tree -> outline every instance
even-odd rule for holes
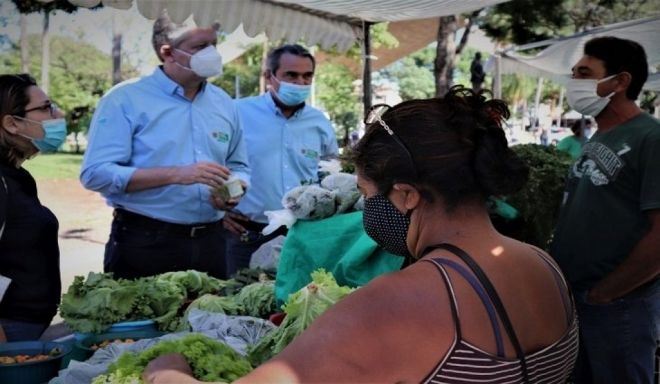
[[[356,129],[361,115],[361,110],[358,96],[353,85],[352,78],[352,74],[347,67],[331,63],[324,63],[319,66],[316,77],[316,82],[318,98],[334,123],[338,138],[342,139],[344,146],[348,144],[349,135],[351,131]]]
[[[239,93],[241,97],[254,96],[259,94],[259,84],[262,73],[262,54],[264,50],[262,44],[256,44],[250,48],[240,57],[224,66],[222,76],[212,80],[212,83],[218,86],[234,97],[237,94],[236,89],[236,79],[238,76],[239,82]]]
[[[79,8],[66,0],[53,0],[45,2],[40,0],[11,0],[22,15],[37,12],[42,12],[44,16],[43,28],[41,38],[42,41],[41,46],[42,52],[41,56],[42,60],[41,67],[41,86],[47,93],[49,88],[50,39],[50,15],[52,11],[61,10],[70,14]],[[22,57],[28,57],[24,51]],[[96,7],[103,7],[101,5]]]
[[[66,112],[69,133],[79,133],[87,131],[89,122],[99,99],[112,86],[112,64],[109,55],[101,52],[93,46],[82,41],[57,36],[52,39],[52,52],[51,69],[52,85],[48,95]],[[14,73],[19,72],[21,65],[20,50],[16,47],[0,56],[0,73]],[[39,37],[32,35],[28,40],[30,52],[41,52],[41,41]],[[34,54],[30,59],[30,72],[34,73],[39,67],[42,58]],[[138,76],[137,70],[129,66],[124,66],[122,76],[127,78]]]
[[[641,0],[556,0],[539,1],[535,0],[512,0],[494,6],[480,20],[480,28],[484,30],[487,35],[498,41],[521,45],[560,36],[566,36],[596,26],[638,18],[660,10],[660,2]]]
[[[386,79],[399,85],[399,94],[403,100],[432,97],[435,92],[435,83],[433,75],[433,66],[435,55],[435,48],[432,44],[400,60],[380,71],[378,75]]]

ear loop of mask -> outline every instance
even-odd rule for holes
[[[40,126],[42,131],[44,135],[44,137],[46,133],[44,128],[42,122],[18,116],[12,115],[13,118],[26,121],[30,123],[36,124]],[[19,133],[16,134],[20,136],[31,140],[40,140],[37,138],[29,137],[29,136]]]

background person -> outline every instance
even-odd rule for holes
[[[648,66],[645,52],[637,42],[611,37],[599,37],[586,42],[582,58],[572,67],[573,78],[567,86],[567,101],[577,112],[595,117],[598,129],[583,147],[581,155],[573,165],[568,176],[565,197],[550,252],[561,267],[575,292],[580,324],[580,354],[576,370],[575,383],[649,383],[653,382],[654,358],[660,334],[660,173],[660,122],[639,109],[635,102],[647,78]]]
[[[470,80],[472,84],[472,88],[475,92],[479,92],[482,88],[482,85],[485,80],[485,74],[481,60],[481,53],[476,51],[474,58],[471,63],[470,68],[470,72],[471,76]]]
[[[195,269],[225,279],[225,247],[221,222],[223,214],[220,210],[236,205],[237,201],[225,201],[211,194],[210,189],[219,188],[232,174],[248,183],[249,173],[238,113],[230,97],[222,90],[207,82],[205,78],[221,74],[221,59],[216,49],[217,29],[174,24],[165,13],[154,24],[152,42],[161,64],[151,75],[119,84],[108,92],[99,103],[91,125],[88,149],[85,154],[80,179],[85,188],[100,192],[115,209],[110,237],[105,250],[104,270],[122,278],[132,278],[179,270]]]
[[[510,115],[503,101],[488,101],[463,87],[454,87],[444,98],[406,101],[388,110],[367,128],[367,132],[355,148],[358,185],[365,198],[364,225],[366,232],[384,249],[401,256],[412,255],[416,262],[400,271],[379,277],[335,304],[279,354],[237,382],[304,382],[466,382],[477,377],[483,382],[535,383],[542,379],[550,383],[564,383],[573,366],[577,348],[577,322],[568,289],[558,269],[547,254],[529,245],[501,235],[492,227],[486,206],[487,196],[514,193],[526,181],[527,169],[508,147],[501,124]],[[152,382],[192,382],[180,355],[168,355],[150,363],[143,377]]]
[[[319,160],[338,156],[337,142],[332,124],[321,111],[305,103],[310,93],[315,69],[315,60],[308,50],[296,44],[278,47],[270,52],[267,59],[267,67],[263,74],[269,85],[269,91],[262,95],[238,100],[236,104],[242,120],[246,145],[253,177],[251,187],[236,208],[227,214],[223,222],[226,229],[228,275],[249,266],[251,255],[264,243],[286,232],[285,226],[267,236],[260,233],[269,222],[264,212],[283,209],[281,201],[286,192],[300,185],[318,182]]]
[[[33,78],[26,74],[10,75],[0,75],[0,227],[4,228],[0,237],[0,341],[4,333],[6,341],[37,340],[51,323],[60,300],[61,289],[58,238],[58,221],[54,214],[39,201],[35,180],[22,166],[23,162],[41,152],[54,152],[63,142],[67,132],[64,116],[38,86]]]
[[[587,121],[580,120],[576,120],[571,126],[571,130],[573,134],[564,138],[557,143],[557,149],[563,151],[567,152],[574,160],[580,156],[584,142],[586,141],[583,131],[583,123],[586,127]]]

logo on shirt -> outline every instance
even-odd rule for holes
[[[580,178],[584,176],[589,177],[590,181],[596,186],[606,185],[615,180],[625,164],[619,156],[629,151],[630,147],[625,143],[621,151],[615,152],[603,144],[596,142],[592,142],[586,144],[583,150],[582,156],[580,160],[574,164],[572,172],[575,177]]]
[[[226,133],[219,131],[214,131],[216,132],[212,132],[212,137],[217,141],[223,143],[227,143],[229,140],[229,135]]]
[[[306,157],[313,160],[317,160],[319,157],[319,153],[316,151],[311,149],[307,149],[303,148],[301,151],[302,155]]]

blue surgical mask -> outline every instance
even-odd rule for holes
[[[41,122],[16,116],[16,118],[41,125],[44,132],[44,137],[40,139],[33,138],[23,135],[31,140],[33,144],[40,152],[44,153],[55,152],[61,146],[65,139],[67,134],[67,129],[66,120],[62,118],[45,120]]]
[[[311,85],[300,85],[281,81],[275,77],[273,73],[272,78],[279,83],[279,89],[276,96],[283,104],[290,107],[302,104],[309,96],[311,92]]]

